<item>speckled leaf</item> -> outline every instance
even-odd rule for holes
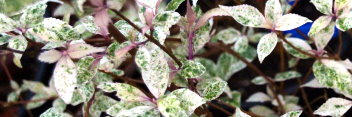
[[[81,18],[79,23],[78,25],[74,27],[75,31],[80,34],[85,33],[83,32],[87,31],[94,34],[97,33],[98,29],[99,28],[95,25],[94,21],[94,17],[92,16],[88,16]]]
[[[161,112],[163,116],[168,117],[187,117],[191,115],[194,111],[197,108],[201,105],[205,103],[205,100],[195,93],[188,89],[177,89],[170,93],[171,94],[165,95],[163,96],[158,99],[157,103],[159,111]]]
[[[257,49],[258,57],[261,64],[267,56],[274,50],[278,41],[278,38],[276,34],[274,33],[271,33],[264,35],[260,40],[258,44]]]
[[[210,22],[205,25],[201,27],[197,30],[195,34],[196,34],[193,40],[194,41],[194,45],[193,50],[194,48],[194,53],[196,53],[205,46],[206,42],[207,44],[211,38],[211,37],[210,33],[209,33],[213,25],[213,24],[214,23]],[[184,44],[187,45],[189,44]]]
[[[313,64],[313,72],[316,78],[319,82],[321,84],[324,86],[331,88],[335,88],[340,90],[343,91],[351,92],[347,90],[351,90],[349,88],[352,84],[351,74],[348,71],[345,67],[338,62],[333,60],[321,60],[321,62],[317,61]]]
[[[40,23],[43,19],[45,17],[43,17],[47,6],[45,2],[41,2],[37,3],[33,5],[27,7],[23,10],[23,14],[21,15],[20,20],[21,25],[23,25],[23,27],[28,26],[34,26],[36,24]]]
[[[295,71],[287,71],[285,72],[281,72],[276,74],[274,79],[275,81],[279,81],[279,82],[295,78],[303,77],[302,76],[299,72]]]
[[[245,101],[248,102],[262,102],[271,101],[271,99],[267,94],[260,92],[258,92],[253,94]]]
[[[53,107],[50,108],[45,111],[45,112],[40,115],[40,117],[72,117],[72,116],[57,109]]]
[[[106,113],[115,117],[156,117],[160,116],[160,114],[155,108],[153,104],[137,102],[125,102],[121,101],[111,107],[105,112],[108,112]]]
[[[295,14],[287,14],[283,16],[278,19],[276,23],[275,21],[275,30],[284,31],[291,30],[301,26],[304,24],[309,23],[307,22],[312,22],[312,21],[305,17]]]
[[[206,69],[202,64],[195,61],[190,61],[192,60],[188,61],[187,61],[183,64],[182,69],[180,72],[182,77],[183,76],[185,78],[198,78],[207,71],[206,70]]]
[[[337,19],[336,24],[337,28],[343,31],[346,31],[352,28],[352,15],[350,12],[349,14],[342,16]]]
[[[98,88],[99,88],[106,92],[112,92],[116,91],[116,94],[121,100],[130,102],[137,101],[145,101],[149,99],[144,93],[137,88],[131,85],[123,83],[110,83],[106,82],[99,85]]]
[[[315,44],[316,45],[318,49],[324,49],[327,44],[328,44],[331,39],[332,35],[333,36],[335,28],[333,27],[335,27],[335,23],[333,22],[330,23],[330,24],[319,32],[313,35],[310,35],[310,38],[311,36],[314,40]]]
[[[243,112],[242,112],[240,108],[236,108],[236,112],[235,113],[232,117],[252,117],[247,114]]]
[[[241,35],[240,31],[237,30],[233,28],[229,28],[222,30],[217,33],[213,38],[214,39],[223,41],[225,44],[229,44],[233,43],[238,40],[241,39],[242,36]]]
[[[77,87],[73,95],[72,101],[71,104],[73,105],[77,105],[83,102],[88,102],[92,97],[95,90],[93,82],[86,82],[88,83],[81,84]]]
[[[56,65],[53,75],[54,80],[54,84],[55,88],[59,95],[61,99],[65,101],[66,104],[70,103],[76,86],[77,86],[77,77],[76,79],[77,74],[77,70],[74,63],[73,62],[69,57],[65,56],[66,57],[62,57]]]
[[[302,111],[292,111],[290,112],[289,112],[279,117],[299,117],[301,115]]]
[[[16,28],[16,24],[17,25],[15,21],[8,17],[4,14],[0,13],[0,33],[11,31]]]
[[[13,50],[25,51],[25,50],[27,47],[28,42],[27,41],[23,36],[16,36],[12,38],[8,43],[8,48],[15,49]],[[15,53],[14,52],[14,56],[13,61],[16,66],[20,68],[22,68],[22,65],[20,59],[21,61],[22,55],[23,54]]]
[[[5,33],[0,33],[0,46],[5,44],[8,43],[12,36],[9,35]]]
[[[301,50],[306,52],[311,53],[312,48],[311,47],[307,42],[301,39],[297,38],[287,38],[287,41],[291,43],[294,47],[301,49]],[[295,57],[302,59],[306,59],[310,58],[310,56],[303,54],[292,47],[288,44],[284,42],[283,41],[283,45],[286,51]]]
[[[164,52],[159,48],[154,45],[147,45],[145,46],[140,48],[139,49],[136,54],[135,60],[137,64],[141,69],[142,77],[150,92],[157,98],[164,94],[165,91],[167,87],[167,85],[169,81],[169,67],[167,61],[164,57]],[[149,46],[147,50],[146,46]],[[146,44],[150,44],[152,43],[148,43]]]
[[[335,1],[334,6],[335,9],[338,10],[345,8],[346,4],[347,6],[350,1],[351,0],[349,0],[333,0]]]
[[[241,105],[241,93],[237,91],[234,91],[230,92],[230,93],[229,97],[224,97],[220,99],[225,102],[226,102],[226,103],[236,107],[240,107]]]
[[[254,78],[250,81],[254,84],[257,85],[263,85],[267,83],[265,79],[261,76],[258,76]]]
[[[95,59],[92,57],[83,57],[85,58],[81,58],[76,64],[77,68],[77,84],[81,84],[89,82],[93,77],[95,73],[95,71],[90,69],[90,68],[93,63]]]
[[[337,98],[333,97],[334,98],[330,98],[322,105],[316,110],[314,112],[315,115],[326,116],[333,116],[335,117],[344,115],[351,107],[352,106],[352,102],[349,100],[341,98]]]
[[[164,44],[164,43],[166,36],[168,36],[170,32],[169,33],[169,28],[171,28],[171,26],[177,24],[181,17],[179,13],[172,11],[163,11],[165,12],[158,13],[155,17],[153,21],[153,24],[155,28],[155,31],[153,36],[162,44]]]
[[[333,0],[311,0],[311,3],[313,3],[317,10],[326,15],[328,15],[332,14]]]
[[[252,6],[246,5],[240,5],[236,6],[220,6],[220,8],[224,10],[224,11],[228,13],[239,23],[245,26],[254,27],[265,27],[266,23],[265,17],[262,15],[258,9]]]
[[[171,1],[167,4],[167,5],[165,9],[167,11],[174,11],[178,9],[178,8],[181,4],[182,3],[186,0],[173,0]]]
[[[90,54],[97,53],[97,52],[101,52],[105,51],[105,48],[99,47],[94,47],[88,44],[84,43],[77,43],[69,45],[69,46],[67,50],[68,54],[71,58],[75,58],[76,59],[81,58]]]
[[[265,16],[266,20],[267,20],[272,23],[275,23],[282,15],[283,14],[282,11],[281,5],[279,0],[269,0],[266,2],[265,9]]]
[[[309,31],[308,35],[311,37],[314,35],[315,35],[328,26],[332,20],[333,19],[329,16],[322,16],[320,17],[316,20],[314,21],[310,30]]]
[[[49,42],[58,42],[70,40],[76,40],[78,39],[78,35],[74,30],[74,28],[65,22],[58,19],[52,18],[45,18],[42,22],[37,25],[36,26],[36,27],[29,31],[34,37],[39,38],[44,41]]]
[[[61,52],[57,50],[53,49],[51,50],[45,51],[40,54],[38,58],[41,62],[49,63],[53,63],[58,61],[62,56]]]
[[[94,101],[90,108],[90,116],[94,117],[98,117],[100,116],[102,112],[104,112],[111,107],[117,103],[117,101],[109,97],[104,95],[103,92],[97,92],[95,95]]]
[[[203,98],[209,101],[213,100],[219,97],[224,91],[226,86],[227,86],[227,82],[224,81],[218,78],[213,78],[215,79],[204,79],[199,82],[196,87],[197,90]]]
[[[212,60],[203,58],[195,58],[195,62],[196,61],[201,64],[206,68],[206,72],[200,77],[203,78],[207,78],[205,79],[210,78],[216,77],[217,71],[218,73],[217,69],[218,71],[217,67],[218,68],[217,66]]]

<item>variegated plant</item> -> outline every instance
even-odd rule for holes
[[[317,10],[324,14],[314,21],[307,37],[314,40],[304,40],[283,32],[290,30],[299,30],[296,28],[313,21],[300,15],[291,13],[300,1],[292,0],[266,0],[263,9],[258,9],[254,6],[243,4],[245,0],[234,0],[235,6],[224,6],[227,1],[217,2],[216,8],[203,12],[202,4],[207,2],[195,0],[42,0],[27,1],[20,5],[18,0],[8,1],[0,0],[0,50],[1,66],[9,79],[12,91],[8,93],[6,102],[0,102],[5,107],[9,107],[24,104],[27,110],[38,108],[45,104],[49,100],[54,100],[51,107],[41,114],[40,117],[69,117],[73,116],[98,117],[103,115],[117,117],[197,117],[218,116],[212,111],[216,109],[222,111],[226,116],[241,117],[259,116],[272,117],[298,117],[304,112],[311,116],[315,115],[326,116],[343,116],[352,106],[352,77],[351,73],[352,63],[348,58],[344,60],[330,51],[324,51],[334,32],[335,25],[341,31],[349,31],[352,27],[352,0],[310,0]],[[11,77],[11,73],[3,63],[2,58],[6,58],[9,53],[13,53],[13,63],[20,68],[28,69],[27,63],[23,59],[30,55],[31,48],[37,48],[37,58],[40,62],[48,64],[55,64],[48,86],[44,82],[25,80],[19,82]],[[314,111],[311,106],[303,88],[329,88],[344,96],[326,98],[326,102]],[[243,27],[219,26],[219,17],[233,19]],[[295,90],[302,92],[302,96],[287,90],[284,83],[298,80]],[[270,61],[267,57],[272,53],[280,53],[280,65],[278,69],[275,65],[276,61]],[[310,70],[304,76],[300,65],[302,61],[309,61]],[[52,12],[53,17],[49,17],[48,2],[55,2],[59,7]],[[255,89],[254,93],[244,100],[248,88]],[[26,101],[21,98],[29,92],[34,94]],[[308,82],[301,82],[308,79],[311,73],[314,77]],[[11,8],[8,4],[18,4],[17,8]],[[72,107],[79,111],[75,113],[68,109]],[[256,104],[249,107],[244,105],[249,103]],[[184,13],[179,6],[184,6]],[[302,100],[306,105],[300,105]],[[264,16],[260,11],[264,10]],[[280,47],[276,47],[280,41]],[[259,63],[255,61],[258,57]]]

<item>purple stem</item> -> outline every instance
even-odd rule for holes
[[[195,35],[194,32],[192,32],[188,34],[188,58],[189,60],[193,60],[194,56],[193,48],[194,42],[193,44],[193,39]]]

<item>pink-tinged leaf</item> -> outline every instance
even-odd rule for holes
[[[196,14],[193,10],[190,4],[189,0],[187,0],[187,14],[186,12],[187,20],[188,22],[190,27],[192,27],[196,20]]]
[[[324,51],[325,46],[329,43],[334,33],[335,28],[334,28],[336,23],[334,22],[330,22],[330,24],[323,29],[317,33],[313,35],[310,35],[314,40],[316,46],[319,51],[317,52],[322,52],[323,49]]]
[[[41,53],[38,58],[40,61],[47,63],[53,63],[58,61],[62,56],[61,52],[53,49],[51,50],[49,50]]]
[[[219,8],[215,8],[213,9],[212,9],[208,11],[198,20],[196,25],[195,26],[195,30],[196,30],[205,25],[206,23],[207,25],[208,20],[213,17],[216,16],[230,16],[228,13]]]
[[[156,10],[154,11],[158,11],[158,9],[160,5],[163,0],[158,0],[155,6],[156,8],[155,7]]]
[[[108,31],[108,26],[111,21],[110,17],[107,11],[109,10],[107,9],[98,9],[100,8],[96,9],[94,17],[94,21],[95,23],[99,28],[98,33],[103,36],[108,36],[109,32]]]
[[[287,14],[285,15],[278,19],[278,20],[275,24],[275,30],[284,31],[291,30],[301,26],[304,24],[309,23],[307,22],[312,22],[312,21],[305,17],[299,16],[301,15],[293,14]]]
[[[150,26],[144,26],[142,29],[142,34],[145,34],[149,29],[150,31]]]
[[[59,61],[56,66],[54,70],[53,78],[54,80],[54,86],[60,98],[67,104],[69,104],[70,103],[76,86],[77,80],[76,78],[77,74],[77,70],[73,61],[67,56],[63,56]]]
[[[134,44],[131,45],[129,45],[121,49],[115,51],[115,60],[119,60],[127,54],[125,53],[127,53],[131,50],[137,46]]]
[[[82,43],[79,43],[75,44],[69,45],[68,50],[67,49],[68,54],[71,58],[76,59],[81,58],[90,54],[96,53],[98,52],[102,52],[106,50],[104,48],[100,48],[94,47],[88,44]]]
[[[144,15],[147,25],[150,27],[152,26],[152,22],[153,22],[155,16],[154,13],[153,9],[149,8],[146,8],[146,10],[143,15]]]
[[[104,1],[106,0],[90,0],[90,3],[93,5],[97,7],[101,7],[104,6]]]
[[[137,4],[138,4],[145,7],[152,8],[156,8],[159,3],[160,5],[161,0],[136,0]]]
[[[316,19],[312,25],[311,29],[310,29],[308,34],[309,36],[313,36],[318,33],[323,29],[327,27],[330,23],[332,21],[332,17],[328,16],[323,16],[319,17],[317,20]]]
[[[269,0],[266,2],[265,11],[265,17],[268,21],[269,22],[272,24],[275,22],[283,15],[281,5],[279,0]]]
[[[271,28],[270,23],[267,23],[266,19],[265,18],[258,9],[252,6],[248,5],[229,6],[220,6],[222,5],[218,6],[223,10],[225,11],[231,16],[239,23],[242,25],[251,27],[264,28]]]

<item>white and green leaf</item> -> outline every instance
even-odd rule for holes
[[[284,31],[291,30],[299,27],[309,22],[313,22],[312,21],[305,17],[295,14],[288,14],[284,15],[277,20],[277,22],[275,22],[275,30]]]
[[[333,97],[334,98],[330,98],[322,105],[316,110],[314,112],[315,115],[326,116],[334,116],[332,117],[343,116],[352,106],[352,101],[345,99],[341,98],[337,98]]]
[[[236,6],[218,6],[230,15],[239,23],[245,26],[254,27],[262,28],[265,27],[266,23],[265,17],[262,15],[258,9],[252,6],[246,5],[240,5]]]
[[[0,33],[11,31],[15,29],[17,25],[17,23],[13,20],[4,14],[0,13]]]
[[[128,84],[122,83],[112,83],[106,82],[101,84],[97,86],[99,88],[106,92],[112,92],[116,91],[116,94],[121,100],[130,102],[137,101],[145,101],[149,99],[144,93],[137,88]]]
[[[295,78],[303,77],[302,76],[299,72],[295,71],[287,71],[285,72],[281,72],[276,74],[274,79],[275,81],[279,81],[279,82]]]
[[[265,9],[265,16],[266,20],[267,20],[272,23],[276,22],[279,18],[283,15],[281,5],[279,0],[269,0],[266,2]]]
[[[197,94],[188,89],[179,89],[175,90],[169,94],[163,96],[158,99],[157,103],[159,111],[161,112],[163,116],[168,117],[176,117],[174,116],[181,117],[187,117],[191,115],[194,111],[197,108],[201,105],[205,103],[205,100]]]
[[[310,36],[311,37],[314,39],[314,42],[317,48],[320,49],[324,49],[327,44],[328,44],[332,37],[334,33],[335,29],[335,24],[336,23],[332,22],[331,23],[319,32],[315,34]]]
[[[309,2],[313,3],[317,10],[326,15],[331,15],[332,13],[333,4],[333,0],[312,0]]]
[[[197,90],[203,98],[209,101],[213,100],[219,97],[224,91],[227,85],[227,82],[224,81],[219,78],[215,78],[211,79],[204,79],[199,82],[196,87]]]
[[[229,28],[222,30],[217,33],[213,38],[214,39],[223,41],[225,44],[229,44],[233,43],[242,38],[241,32],[233,28]]]
[[[56,65],[53,75],[54,82],[54,86],[58,94],[62,100],[64,100],[65,103],[68,104],[70,103],[73,96],[74,91],[77,86],[77,70],[75,65],[71,59],[69,57],[65,56],[66,57],[62,57]]]
[[[299,117],[301,115],[302,111],[292,111],[290,112],[289,112],[279,117]]]
[[[325,60],[317,61],[313,64],[313,71],[314,75],[318,81],[318,82],[324,86],[331,88],[333,88],[346,92],[350,93],[350,87],[352,84],[351,74],[349,72],[345,67],[338,62],[333,60],[329,60],[323,59]]]
[[[274,50],[278,41],[278,38],[276,34],[274,33],[271,33],[264,35],[260,40],[257,47],[258,58],[260,62],[261,64],[267,56]]]
[[[311,50],[313,50],[311,46],[305,41],[301,39],[297,38],[287,38],[287,41],[293,45],[295,47],[302,50],[303,51],[310,53],[311,53]],[[286,51],[295,57],[303,59],[307,59],[311,57],[307,55],[306,55],[295,49],[288,44],[284,42],[283,41],[283,45]]]
[[[145,46],[149,46],[147,50],[147,47],[142,47],[137,51],[135,59],[136,63],[141,69],[142,76],[144,81],[146,84],[149,90],[154,96],[158,98],[164,94],[168,84],[169,80],[169,67],[163,51],[159,48],[154,45],[147,45]]]
[[[202,64],[195,61],[187,61],[183,64],[182,69],[180,72],[181,76],[183,76],[185,78],[198,78],[206,72],[206,69]]]
[[[45,11],[47,7],[47,6],[45,2],[39,2],[37,3],[29,6],[24,9],[22,14],[20,18],[20,22],[23,27],[28,26],[33,26],[41,22],[44,18],[43,16],[44,16]]]

